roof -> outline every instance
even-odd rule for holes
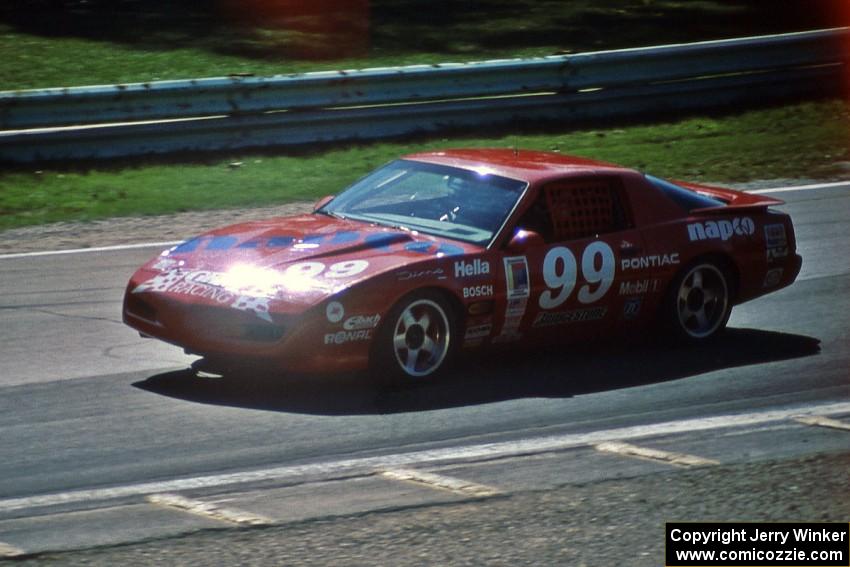
[[[603,171],[623,171],[627,169],[610,163],[550,152],[506,149],[449,149],[438,151],[417,153],[403,156],[407,159],[445,165],[478,171],[485,168],[488,173],[530,182],[536,182],[573,173],[597,173]]]

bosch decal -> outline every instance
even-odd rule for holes
[[[696,241],[718,239],[725,241],[730,239],[733,236],[749,236],[754,234],[755,230],[755,223],[751,218],[746,217],[729,220],[709,221],[688,224],[687,229],[690,241]]]
[[[494,292],[494,285],[482,285],[478,286],[467,287],[463,288],[463,295],[464,299],[475,298],[489,297],[493,296]]]

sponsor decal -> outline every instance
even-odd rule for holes
[[[326,314],[327,320],[331,323],[339,323],[344,318],[345,312],[343,305],[337,301],[332,301],[327,304],[326,309]]]
[[[220,305],[252,313],[264,321],[273,322],[269,312],[269,302],[272,298],[267,289],[245,287],[237,291],[226,288],[222,285],[222,281],[226,281],[227,275],[209,271],[185,271],[178,268],[160,274],[133,289],[131,293],[153,292],[177,294],[208,299]]]
[[[755,222],[749,217],[736,218],[729,220],[707,221],[688,224],[687,228],[690,241],[694,241],[718,239],[725,241],[735,236],[749,236],[754,234],[755,230]]]
[[[771,224],[764,227],[766,247],[766,255],[768,263],[787,257],[789,252],[786,232],[784,224]]]
[[[624,303],[623,313],[624,319],[628,320],[632,320],[636,318],[639,314],[642,302],[642,298],[638,297],[633,298],[627,298]]]
[[[345,320],[343,327],[346,330],[350,331],[368,329],[374,329],[378,324],[380,320],[380,314],[368,315],[370,316],[358,315],[352,316]]]
[[[679,253],[674,253],[670,254],[663,254],[621,259],[621,270],[627,270],[644,269],[648,268],[661,267],[671,265],[678,265],[680,262]]]
[[[767,271],[765,277],[763,284],[763,288],[768,288],[777,286],[780,283],[784,273],[784,268],[776,268]]]
[[[405,281],[424,278],[446,279],[445,269],[441,268],[435,268],[437,269],[421,270],[404,270],[397,273],[397,277],[398,281]]]
[[[464,299],[475,298],[488,297],[492,297],[494,293],[494,285],[478,285],[480,286],[463,287],[463,295]]]
[[[767,248],[766,252],[767,254],[767,261],[770,263],[776,260],[784,258],[788,256],[788,247],[781,247]]]
[[[607,307],[603,306],[599,306],[572,310],[555,312],[542,312],[538,314],[533,323],[533,327],[541,327],[566,324],[590,321],[602,319],[607,313]]]
[[[514,257],[504,258],[504,264],[506,273],[507,289],[507,297],[511,299],[518,298],[528,298],[530,291],[527,257],[523,256],[521,257]]]
[[[471,339],[475,339],[486,338],[491,334],[492,330],[492,324],[489,323],[480,325],[468,327],[465,333],[464,338],[468,340]]]
[[[494,338],[494,342],[505,342],[518,340],[521,336],[518,332],[521,321],[527,309],[527,305],[530,294],[530,286],[527,257],[523,256],[509,257],[503,259],[505,272],[506,288],[506,309],[504,322],[498,336]]]
[[[771,224],[764,226],[766,245],[768,248],[783,247],[787,246],[787,238],[784,224]]]
[[[352,260],[335,263],[327,266],[321,262],[312,261],[302,262],[290,265],[284,273],[284,277],[299,282],[304,282],[321,275],[326,278],[335,279],[343,279],[355,276],[361,273],[367,269],[369,265],[368,261],[362,260]]]
[[[659,280],[653,279],[644,279],[641,280],[621,282],[619,290],[619,295],[638,295],[657,292],[659,288]]]
[[[343,330],[333,333],[324,334],[324,345],[340,345],[352,342],[364,341],[371,339],[371,335],[372,331],[368,329],[360,329],[362,330],[348,331]]]
[[[179,261],[171,258],[165,257],[161,257],[152,265],[152,269],[160,271],[167,271],[178,267],[183,265],[185,261]]]
[[[490,262],[477,258],[469,262],[461,260],[454,263],[454,274],[456,278],[461,278],[485,275],[490,275]]]
[[[544,259],[542,273],[544,281],[548,289],[542,292],[538,300],[538,305],[543,309],[555,309],[568,300],[575,289],[578,281],[579,267],[576,257],[571,250],[565,247],[557,246],[548,251]],[[587,246],[582,253],[580,269],[582,276],[587,283],[580,286],[577,295],[578,301],[583,304],[594,303],[605,295],[613,284],[616,267],[615,253],[605,241],[595,241]]]

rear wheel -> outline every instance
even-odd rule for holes
[[[731,297],[731,281],[728,271],[720,264],[713,261],[698,261],[682,270],[672,284],[666,303],[666,319],[667,325],[674,338],[688,342],[695,343],[707,340],[719,333],[725,326],[731,313],[732,304]]]
[[[429,291],[420,291],[409,295],[400,301],[392,310],[378,334],[372,355],[371,370],[380,383],[410,383],[437,376],[447,365],[455,346],[456,335],[452,308],[440,293]]]

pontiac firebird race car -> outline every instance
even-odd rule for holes
[[[458,352],[492,345],[584,341],[616,333],[636,333],[652,325],[687,343],[707,340],[725,328],[732,306],[792,284],[802,267],[790,216],[768,208],[783,201],[721,188],[668,181],[610,164],[551,153],[505,150],[454,150],[410,155],[377,169],[335,197],[321,199],[311,214],[229,226],[194,238],[156,256],[133,275],[125,292],[123,320],[142,334],[178,345],[216,367],[238,359],[297,373],[371,369],[374,377],[410,380],[435,375]]]

